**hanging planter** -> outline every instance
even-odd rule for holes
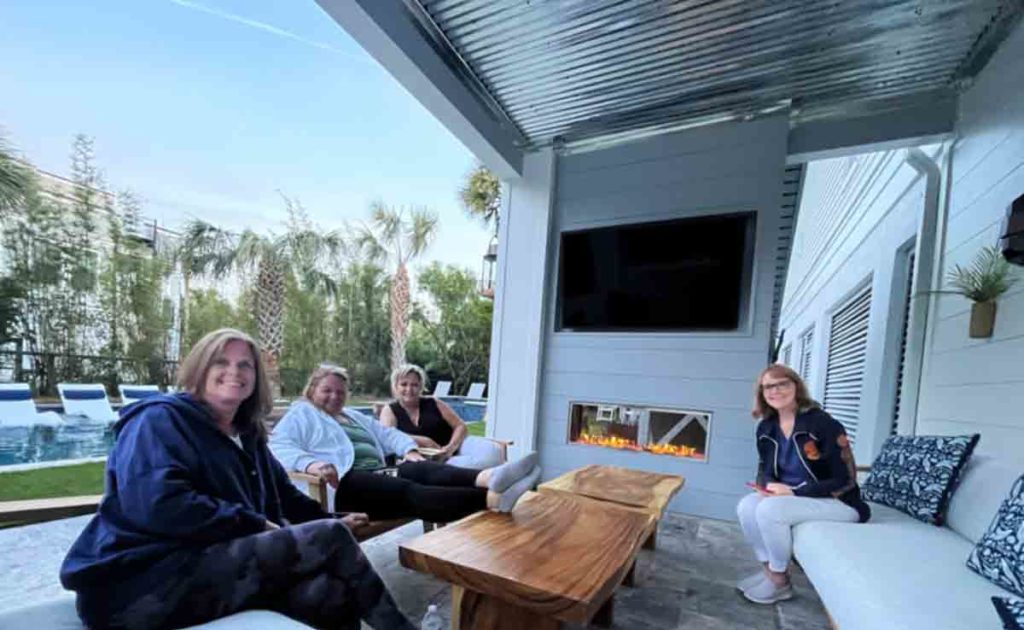
[[[992,336],[995,322],[996,308],[997,304],[995,300],[991,300],[983,302],[976,302],[972,304],[969,329],[969,336],[972,338],[988,338]]]
[[[992,336],[994,328],[996,311],[996,300],[1016,282],[1016,278],[1010,277],[1011,267],[997,247],[986,247],[980,251],[969,268],[963,268],[957,265],[948,273],[947,280],[956,293],[963,295],[973,301],[968,335],[972,338],[988,338]]]

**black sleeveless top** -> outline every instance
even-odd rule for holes
[[[420,397],[419,402],[419,420],[418,425],[413,423],[407,411],[396,401],[388,404],[396,418],[398,429],[407,434],[429,437],[442,447],[449,443],[453,434],[453,429],[443,417],[435,399],[431,397]]]

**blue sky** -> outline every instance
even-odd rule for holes
[[[4,35],[0,42],[0,123],[12,144],[39,167],[66,176],[71,136],[79,132],[95,137],[98,162],[113,189],[132,189],[144,199],[146,214],[173,228],[193,215],[230,228],[280,229],[284,209],[277,190],[302,201],[315,221],[329,228],[366,216],[370,202],[376,198],[393,205],[425,205],[437,211],[441,220],[440,238],[424,257],[465,266],[477,273],[490,233],[464,215],[456,196],[458,186],[476,158],[310,0],[7,0],[0,9]]]

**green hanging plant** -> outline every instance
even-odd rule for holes
[[[994,300],[1009,290],[1018,279],[1011,276],[1012,267],[1003,257],[999,249],[992,245],[981,250],[967,269],[956,264],[947,274],[947,283],[958,293],[977,303],[982,303]]]

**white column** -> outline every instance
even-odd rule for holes
[[[525,156],[523,166],[523,176],[507,182],[498,241],[498,258],[490,362],[487,435],[501,439],[514,440],[514,454],[522,454],[535,448],[543,352],[550,232],[554,192],[555,154],[550,148]]]

